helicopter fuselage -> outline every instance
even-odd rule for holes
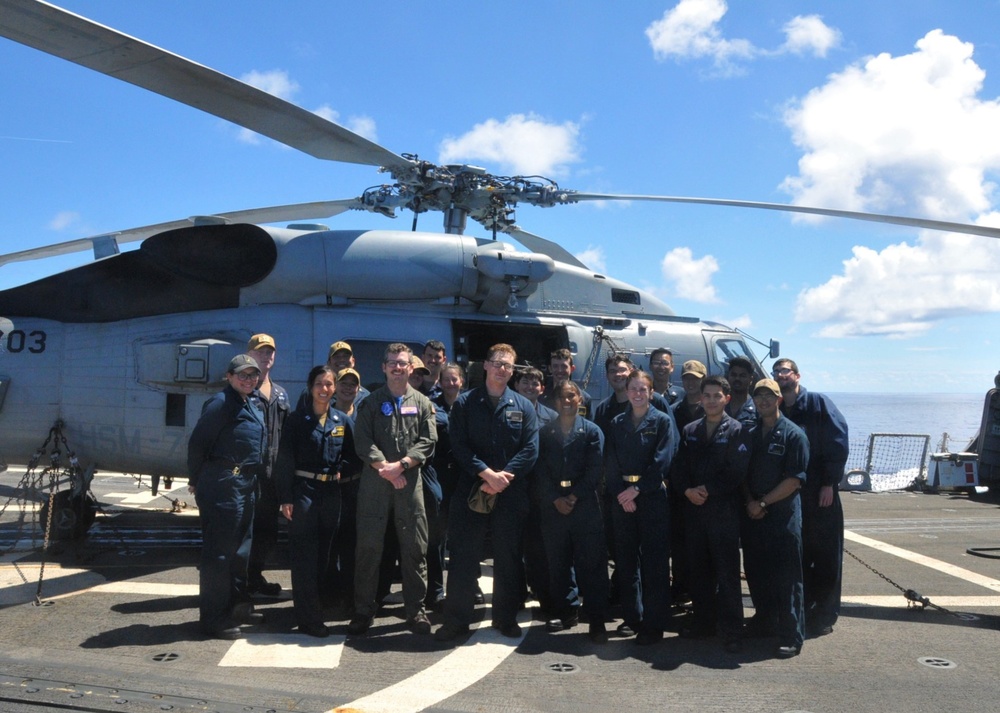
[[[27,462],[56,421],[79,460],[100,469],[174,476],[184,473],[187,439],[205,400],[221,388],[228,359],[244,350],[250,335],[263,331],[273,336],[279,348],[272,378],[297,395],[311,366],[325,361],[332,341],[349,340],[365,384],[380,382],[382,351],[388,342],[407,342],[417,350],[430,338],[444,342],[450,359],[470,368],[471,382],[492,343],[508,342],[518,350],[519,362],[545,367],[550,351],[565,347],[573,351],[577,377],[595,399],[609,394],[603,361],[611,352],[623,352],[645,368],[652,349],[670,346],[678,364],[695,357],[719,374],[732,356],[751,356],[742,336],[726,326],[678,316],[656,298],[625,283],[538,254],[515,251],[509,244],[457,235],[384,231],[329,231],[315,225],[301,231],[246,225],[201,226],[171,231],[150,238],[137,249],[0,293],[0,453],[10,462]]]

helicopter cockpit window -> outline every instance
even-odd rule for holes
[[[715,362],[725,371],[730,360],[736,357],[741,357],[749,359],[753,363],[757,363],[755,358],[749,351],[743,340],[720,338],[715,340],[713,345]]]

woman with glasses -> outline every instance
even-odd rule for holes
[[[614,529],[617,573],[624,621],[618,628],[619,635],[628,636],[638,633],[636,642],[642,646],[660,641],[668,624],[670,601],[669,563],[670,517],[665,480],[678,443],[676,427],[670,417],[650,404],[653,388],[653,378],[639,370],[632,370],[627,379],[629,410],[614,417],[608,430],[605,448],[605,467],[606,487],[612,503],[612,525]]]
[[[260,373],[256,360],[243,353],[231,359],[226,374],[227,387],[206,402],[188,443],[189,492],[194,493],[201,520],[203,540],[199,572],[200,600],[200,626],[212,638],[235,639],[241,636],[238,624],[260,623],[264,616],[254,612],[247,590],[247,572],[258,474],[262,471],[267,451],[267,433],[263,412],[248,397],[256,388]]]
[[[350,417],[333,407],[336,380],[332,366],[322,365],[313,368],[307,379],[311,404],[299,409],[288,418],[282,438],[275,473],[281,513],[289,522],[289,543],[294,611],[299,631],[309,636],[326,637],[330,633],[323,620],[320,579],[326,572],[339,526],[342,500],[341,480],[361,470],[354,451],[353,424]]]

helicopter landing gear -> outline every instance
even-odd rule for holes
[[[40,510],[40,520],[43,527],[49,528],[49,541],[61,541],[83,539],[96,517],[97,501],[89,491],[77,496],[72,490],[62,490],[52,494],[50,498],[42,503]],[[49,517],[51,503],[51,522]]]

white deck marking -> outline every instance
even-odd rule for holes
[[[256,667],[322,669],[333,669],[339,666],[345,640],[345,636],[333,636],[323,639],[296,633],[244,633],[244,637],[233,644],[219,663],[219,667]]]
[[[995,608],[1000,608],[1000,596],[929,596],[928,598],[933,604],[950,609],[958,607]],[[847,606],[869,606],[907,608],[908,602],[901,593],[895,596],[889,595],[865,596],[842,596],[842,605]]]
[[[105,581],[104,577],[89,570],[62,568],[57,565],[49,564],[45,569],[42,585],[42,599],[47,600],[60,598],[91,590]],[[33,602],[38,590],[38,580],[40,565],[33,564],[19,564],[19,569],[28,582],[24,582],[21,576],[13,565],[0,566],[0,605],[10,605]]]
[[[187,492],[187,486],[186,482],[176,484],[168,490],[162,487],[157,495],[153,495],[151,490],[137,490],[129,492],[109,492],[104,497],[108,499],[114,498],[119,500],[115,505],[146,505],[155,500],[158,500],[173,493],[182,494]]]
[[[515,651],[523,640],[527,627],[531,625],[530,612],[522,611],[518,618],[523,633],[518,639],[506,638],[489,626],[488,616],[479,626],[467,642],[434,664],[420,672],[391,686],[327,712],[334,713],[352,711],[362,711],[366,713],[415,713],[435,705],[472,685],[490,673]]]
[[[875,549],[930,568],[975,584],[1000,592],[1000,581],[942,561],[872,539],[847,530],[844,539],[871,547]]]

